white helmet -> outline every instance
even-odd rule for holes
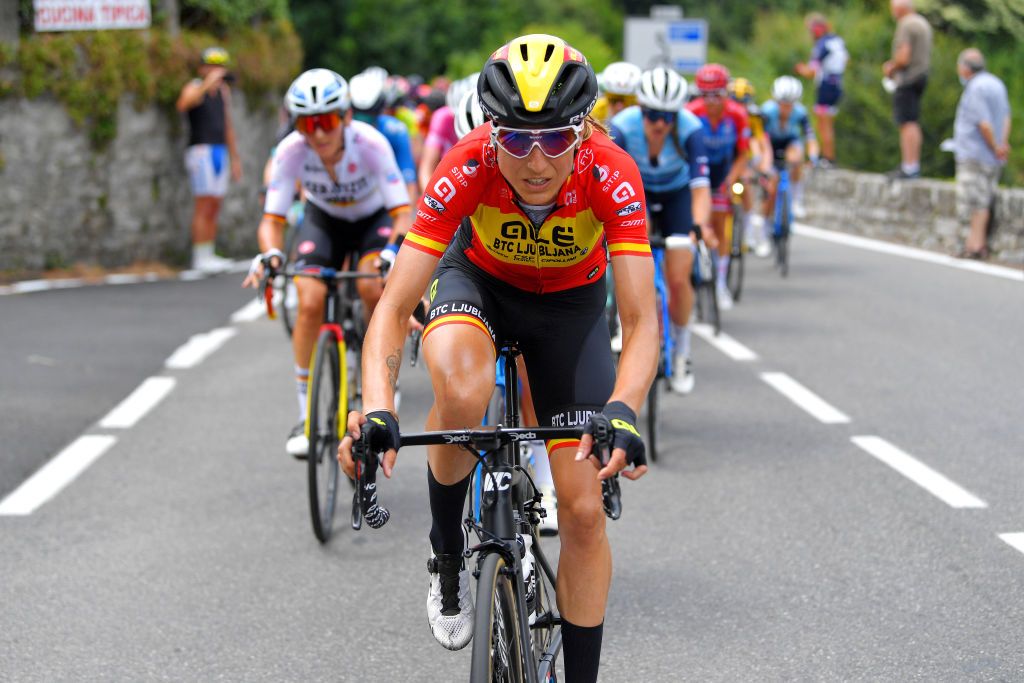
[[[677,111],[681,109],[686,101],[687,91],[687,81],[675,71],[662,67],[657,67],[642,73],[638,94],[638,103],[645,108],[663,111]]]
[[[293,116],[324,113],[332,111],[347,111],[350,106],[349,88],[345,79],[333,71],[327,69],[317,68],[304,72],[290,85],[285,98],[289,113]]]
[[[604,92],[610,94],[624,96],[636,95],[641,82],[642,70],[632,63],[620,61],[609,64],[601,73],[601,85]]]
[[[363,74],[370,75],[378,78],[382,81],[385,81],[390,75],[385,67],[374,65],[366,68],[360,73]]]
[[[454,110],[455,120],[455,132],[460,139],[477,127],[484,124],[487,120],[479,104],[478,92],[474,89],[464,93],[463,97]]]
[[[782,102],[794,102],[798,100],[802,97],[803,91],[802,85],[800,81],[794,77],[790,76],[782,76],[773,81],[772,92],[772,98],[777,101]]]
[[[475,91],[480,73],[476,72],[468,76],[453,82],[449,85],[446,95],[446,105],[454,111],[459,107],[465,93],[471,91]]]
[[[364,111],[375,111],[383,105],[385,80],[376,73],[365,71],[352,77],[349,83],[349,89],[352,107],[357,110]]]

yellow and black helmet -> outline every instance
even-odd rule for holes
[[[480,106],[486,115],[498,125],[516,128],[554,128],[580,124],[595,105],[598,93],[598,83],[593,69],[582,54],[557,37],[543,34],[532,34],[516,38],[493,53],[483,68],[477,86]]]
[[[203,50],[201,57],[201,63],[205,65],[223,66],[227,65],[230,59],[228,52],[223,47],[212,46]]]

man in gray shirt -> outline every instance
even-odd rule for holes
[[[892,178],[915,178],[920,176],[920,152],[922,141],[922,134],[919,122],[921,101],[929,73],[932,41],[932,30],[926,19],[914,11],[913,0],[890,0],[891,15],[898,21],[892,45],[892,58],[883,64],[883,74],[897,83],[893,97],[894,118],[899,128],[901,159],[901,166],[889,174]]]
[[[960,219],[969,229],[961,257],[982,259],[988,256],[986,233],[998,180],[1009,154],[1009,140],[1011,121],[1007,89],[1000,79],[985,70],[985,62],[982,53],[973,47],[960,52],[957,62],[957,71],[964,90],[958,104],[954,124],[954,149],[956,162],[957,206]]]

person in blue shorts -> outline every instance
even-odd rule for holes
[[[802,77],[814,79],[817,89],[814,112],[821,142],[822,155],[818,166],[826,168],[833,166],[835,161],[834,121],[843,92],[843,76],[849,57],[843,39],[833,32],[827,19],[821,13],[810,13],[806,19],[806,25],[815,42],[809,62],[796,64],[796,70]]]

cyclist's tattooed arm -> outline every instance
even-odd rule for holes
[[[388,380],[393,392],[398,391],[398,379],[402,358],[402,348],[400,346],[394,350],[394,353],[388,356],[386,360],[386,364],[388,369]]]

